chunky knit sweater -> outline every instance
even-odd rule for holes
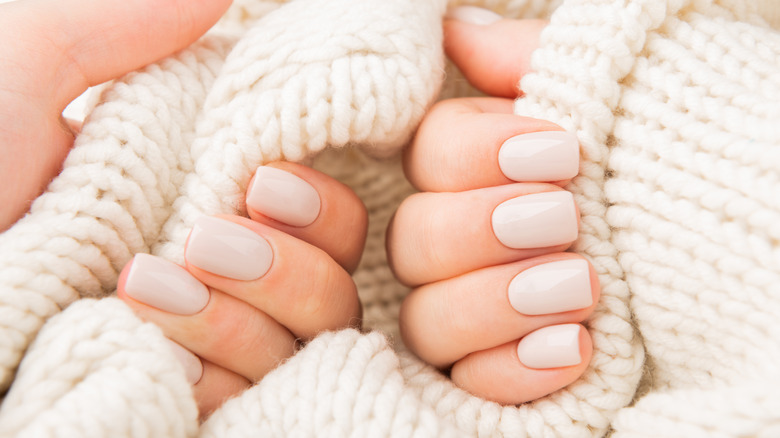
[[[412,190],[401,173],[397,155],[434,99],[472,93],[457,72],[445,64],[441,49],[441,20],[447,0],[238,0],[219,25],[191,48],[104,87],[62,172],[24,217],[0,239],[0,436],[156,437],[203,436],[477,436],[588,437],[593,436],[780,437],[780,34],[780,6],[772,0],[471,0],[510,18],[551,17],[533,61],[534,72],[521,81],[526,96],[516,102],[516,113],[553,121],[579,136],[582,156],[580,174],[570,185],[582,213],[581,236],[573,249],[587,257],[598,271],[603,290],[597,312],[586,322],[594,342],[594,358],[582,379],[546,397],[520,406],[502,406],[473,397],[405,351],[397,332],[398,307],[407,291],[391,277],[383,251],[384,230],[394,209]],[[353,187],[369,208],[370,226],[366,252],[355,277],[364,306],[366,331],[324,332],[254,386],[227,402],[202,425],[185,375],[155,326],[140,321],[113,294],[119,271],[135,252],[149,252],[180,262],[184,240],[194,219],[205,214],[244,212],[243,195],[255,167],[279,159],[309,161]]]

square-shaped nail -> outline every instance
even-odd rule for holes
[[[200,312],[208,303],[210,296],[208,289],[185,269],[180,266],[161,258],[146,254],[136,254],[133,260],[125,282],[125,293],[135,300],[164,311],[175,314],[190,315]]]
[[[253,231],[243,226],[230,221],[214,217],[203,216],[196,221],[190,234],[185,252],[187,262],[210,273],[237,280],[245,281],[259,279],[269,270],[273,260],[273,252],[269,242]]]
[[[580,350],[579,336],[581,328],[580,324],[562,324],[541,328],[527,335],[519,342],[517,349],[518,358],[526,367],[536,369],[546,369],[577,365],[582,361]]]
[[[257,169],[252,183],[247,193],[246,203],[248,207],[266,216],[288,225],[299,227],[307,226],[314,222],[320,213],[321,201],[318,193],[314,187],[303,179],[293,174],[277,168],[266,166],[262,166]]]
[[[585,259],[569,259],[540,264],[525,270],[521,272],[513,278],[508,287],[508,295],[511,306],[520,313],[527,315],[540,315],[557,313],[586,308],[593,304],[589,264]]]
[[[544,131],[519,135],[506,140],[499,150],[499,166],[503,174],[508,178],[515,181],[559,181],[572,178],[577,175],[579,168],[579,144],[577,138],[568,132],[560,131]]]
[[[526,195],[508,200],[497,206],[492,215],[492,223],[494,234],[502,244],[510,248],[518,249],[541,248],[570,243],[577,239],[578,231],[578,217],[572,194],[566,191],[553,191]]]

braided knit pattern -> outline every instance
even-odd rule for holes
[[[522,407],[502,406],[473,397],[406,351],[398,336],[398,307],[408,290],[393,279],[384,254],[384,231],[397,205],[414,190],[404,178],[397,155],[440,90],[448,97],[473,93],[455,73],[442,85],[441,20],[446,0],[274,0],[237,0],[217,28],[190,48],[105,87],[60,175],[34,204],[30,213],[0,238],[0,436],[334,436],[484,436],[549,437],[636,436],[778,436],[780,401],[774,389],[780,382],[780,224],[780,78],[780,39],[767,23],[780,24],[774,0],[747,2],[736,0],[466,0],[451,3],[484,6],[512,18],[546,17],[555,10],[533,59],[534,71],[521,82],[526,97],[516,102],[516,113],[556,122],[579,136],[582,156],[580,174],[570,185],[582,214],[581,236],[574,249],[594,263],[602,286],[602,300],[588,324],[594,343],[594,357],[584,377],[566,388]],[[120,300],[104,297],[113,293],[119,271],[135,252],[151,252],[179,262],[190,224],[203,214],[244,212],[243,193],[256,166],[278,159],[305,160],[349,185],[366,203],[370,218],[366,252],[354,276],[364,307],[366,334],[351,330],[321,334],[250,389],[227,402],[202,425],[185,375],[156,326],[140,322]],[[643,396],[633,400],[644,371]]]
[[[780,310],[780,133],[780,63],[777,56],[780,39],[757,14],[758,7],[741,2],[671,1],[568,1],[545,32],[544,48],[533,54],[538,73],[526,77],[522,84],[529,98],[517,101],[518,112],[552,120],[579,134],[584,159],[579,176],[570,184],[582,213],[583,232],[575,250],[590,257],[599,272],[605,294],[601,303],[609,307],[615,298],[629,299],[648,354],[648,385],[654,390],[631,408],[623,410],[613,426],[616,436],[776,436],[779,421],[776,391],[780,361],[780,324],[776,321]],[[626,321],[606,320],[598,310],[590,326],[608,324],[609,338],[594,337],[595,363],[608,351],[601,342],[613,345],[616,337],[632,340]],[[609,357],[616,367],[621,358]]]

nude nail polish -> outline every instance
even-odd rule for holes
[[[314,187],[306,181],[291,173],[272,167],[262,166],[257,169],[251,186],[248,191],[246,202],[249,207],[271,218],[288,225],[299,227],[307,226],[314,222],[320,213],[321,201],[318,193]]]
[[[502,16],[490,10],[473,6],[461,6],[448,9],[445,18],[481,26],[489,25],[502,19]]]
[[[518,358],[526,367],[536,369],[546,369],[577,365],[583,360],[580,354],[579,335],[581,326],[577,324],[563,324],[541,328],[525,336],[519,343],[517,349]]]
[[[161,258],[146,254],[136,254],[133,260],[125,282],[125,292],[133,299],[166,312],[183,315],[191,315],[200,312],[208,303],[210,296],[208,289],[185,269],[180,266]]]
[[[508,289],[508,295],[511,306],[520,313],[527,315],[540,315],[557,313],[586,308],[593,304],[589,266],[587,261],[583,259],[570,259],[541,264],[527,269],[516,275],[510,283]]]
[[[554,191],[521,196],[504,202],[495,209],[492,215],[492,223],[494,234],[502,244],[510,248],[518,249],[541,248],[570,243],[577,239],[578,231],[577,213],[572,194],[566,191]]]
[[[519,135],[511,138],[504,142],[499,150],[499,166],[503,174],[508,178],[515,181],[559,181],[572,178],[577,175],[579,167],[579,146],[577,138],[568,132],[560,131],[546,131]]]
[[[273,261],[273,252],[269,242],[253,231],[238,224],[220,218],[204,216],[198,219],[195,223],[188,240],[185,255],[187,262],[210,273],[237,280],[245,281],[258,279],[267,273]]]
[[[192,386],[198,383],[202,377],[203,373],[203,365],[200,359],[194,354],[179,344],[167,338],[164,338],[170,349],[176,358],[183,366],[187,380]]]

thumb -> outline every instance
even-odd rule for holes
[[[444,27],[444,46],[447,56],[455,63],[472,85],[489,95],[501,97],[515,98],[523,93],[519,88],[519,82],[523,75],[530,71],[530,54],[539,46],[539,35],[548,22],[541,20],[515,20],[503,19],[498,15],[490,11],[475,7],[465,6],[451,9],[445,18]]]
[[[17,67],[26,71],[27,83],[17,84],[17,90],[46,97],[49,101],[46,106],[58,113],[89,86],[98,84],[144,66],[191,44],[214,24],[229,6],[232,0],[27,0],[3,4],[0,16],[0,34],[4,41],[17,41],[6,58],[15,59]],[[40,90],[43,85],[51,90]]]
[[[62,109],[90,86],[98,84],[144,66],[187,46],[210,28],[228,7],[231,0],[27,0],[0,4],[0,58],[3,62],[0,72],[0,143],[3,147],[0,165],[0,231],[4,230],[26,212],[32,200],[40,194],[51,179],[60,171],[61,165],[72,145],[74,136],[61,119]]]

